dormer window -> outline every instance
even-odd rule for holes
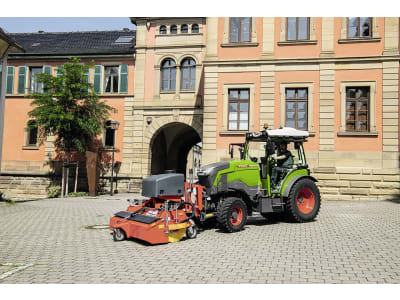
[[[192,27],[192,33],[199,33],[199,25],[197,24],[193,24]]]

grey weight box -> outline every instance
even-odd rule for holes
[[[147,178],[143,179],[142,184],[142,196],[149,197],[170,196],[172,195],[183,196],[184,192],[184,174],[179,174],[174,173],[170,174],[164,174],[154,175]]]

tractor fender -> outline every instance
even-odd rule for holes
[[[317,182],[319,181],[315,178],[311,176],[307,175],[298,175],[300,176],[296,176],[286,185],[285,189],[282,194],[282,198],[287,198],[289,195],[291,189],[295,183],[301,179],[306,178],[311,180],[315,182]]]

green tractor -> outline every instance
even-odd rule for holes
[[[241,230],[245,225],[249,216],[254,212],[258,212],[267,219],[279,215],[284,215],[294,222],[305,222],[314,220],[320,210],[320,194],[316,184],[317,180],[311,176],[306,160],[303,144],[309,135],[307,131],[302,131],[291,128],[285,128],[270,130],[265,126],[263,131],[255,133],[246,133],[245,143],[231,144],[229,151],[232,159],[234,155],[234,147],[239,147],[240,160],[232,160],[228,162],[218,162],[201,167],[198,173],[199,184],[205,187],[205,209],[207,217],[211,216],[215,217],[221,228],[227,232],[236,232]]]

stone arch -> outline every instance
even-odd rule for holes
[[[157,169],[154,165],[154,159],[153,155],[159,155],[159,159],[164,159],[167,163],[159,168],[158,171],[166,168],[171,169],[170,166],[174,164],[179,169],[175,171],[182,171],[183,165],[174,159],[179,156],[184,160],[187,160],[185,156],[194,144],[202,141],[203,135],[202,121],[200,117],[192,116],[179,116],[174,118],[172,115],[159,118],[155,118],[145,131],[144,135],[147,142],[145,142],[143,151],[145,163],[143,172],[145,176],[151,175],[153,167],[153,173]],[[163,154],[162,152],[155,152],[154,146],[163,147],[166,149]],[[174,132],[177,136],[171,137],[171,132]],[[169,141],[167,136],[163,136],[168,133],[169,137]]]

